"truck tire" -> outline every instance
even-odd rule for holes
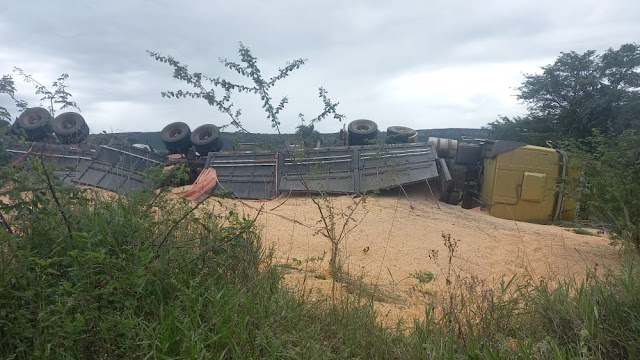
[[[466,178],[467,167],[463,165],[457,164],[450,164],[449,169],[453,184],[453,189],[462,191]]]
[[[441,191],[439,195],[439,201],[441,202],[448,203],[449,193],[447,192]]]
[[[436,159],[437,168],[439,175],[439,201],[447,203],[448,195],[449,191],[453,189],[453,180],[450,173],[449,166],[443,157]]]
[[[460,201],[460,192],[456,190],[452,191],[448,194],[448,196],[447,203],[451,205],[457,205]]]
[[[16,121],[19,128],[23,129],[29,141],[42,141],[51,135],[51,121],[52,117],[47,109],[40,107],[35,107],[33,108],[29,108],[22,112]]]
[[[455,161],[456,164],[467,165],[475,165],[481,161],[482,155],[481,149],[479,145],[475,144],[465,143],[459,143],[458,146]]]
[[[466,209],[471,209],[475,207],[475,203],[474,194],[472,191],[465,191],[462,196],[461,208]]]
[[[79,113],[73,112],[65,112],[55,117],[52,122],[52,129],[59,141],[64,144],[77,144],[83,142],[88,138],[90,130],[83,117]]]
[[[191,132],[190,139],[194,146],[196,152],[198,152],[201,156],[205,156],[210,152],[217,152],[221,150],[223,146],[223,144],[218,127],[212,124],[206,124],[198,127]]]
[[[411,138],[417,135],[416,130],[407,127],[397,126],[392,126],[387,128],[386,141],[387,144],[409,143]]]
[[[164,127],[161,133],[161,138],[167,149],[170,154],[185,153],[190,149],[192,145],[190,135],[191,137],[191,131],[188,125],[183,122],[174,122]]]
[[[375,140],[377,136],[378,132],[377,124],[373,121],[365,119],[358,119],[360,120],[355,120],[349,123],[348,128],[348,141],[349,145],[363,145],[372,144]]]

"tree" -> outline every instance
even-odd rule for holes
[[[581,170],[583,177],[570,180],[566,183],[565,190],[569,195],[578,199],[582,205],[588,205],[590,221],[608,224],[611,230],[624,245],[629,245],[640,253],[640,200],[637,195],[640,190],[640,149],[637,145],[640,141],[640,132],[633,130],[626,130],[621,135],[614,137],[606,137],[597,131],[589,138],[567,141],[562,143],[562,148],[568,152],[571,166]]]
[[[314,129],[314,124],[305,125],[304,123],[297,126],[295,135],[296,134],[302,142],[305,148],[314,148],[320,139],[320,133]]]
[[[147,51],[148,55],[160,62],[165,63],[173,68],[173,77],[186,83],[195,89],[195,91],[183,90],[161,92],[162,97],[169,98],[200,98],[226,115],[231,119],[229,124],[245,132],[250,132],[243,127],[240,121],[242,113],[241,109],[237,109],[232,101],[233,93],[257,94],[262,102],[262,107],[271,126],[280,133],[280,115],[290,100],[285,96],[276,103],[269,93],[275,85],[307,62],[307,60],[302,58],[287,62],[285,66],[279,69],[277,74],[268,78],[264,76],[258,65],[258,60],[251,52],[249,48],[240,43],[238,53],[240,57],[240,63],[235,62],[222,58],[218,60],[226,67],[250,81],[250,85],[235,83],[220,77],[212,77],[199,72],[189,72],[188,67],[170,56],[164,56],[156,52]],[[339,103],[330,101],[326,89],[319,87],[319,96],[323,103],[324,107],[323,111],[311,120],[310,125],[331,116],[339,121],[344,120],[344,115],[336,113]],[[304,114],[299,114],[300,119],[304,121]]]
[[[224,58],[219,61],[227,68],[232,70],[249,81],[250,85],[232,82],[223,78],[205,75],[199,72],[190,72],[187,67],[170,56],[164,56],[152,51],[147,51],[150,56],[160,62],[165,63],[173,68],[173,77],[183,81],[195,89],[195,91],[184,90],[164,91],[160,95],[167,98],[201,98],[231,119],[229,124],[245,132],[250,132],[240,123],[241,109],[236,109],[232,99],[232,94],[254,94],[260,98],[266,118],[282,138],[280,115],[288,103],[286,95],[276,103],[269,93],[276,84],[306,63],[307,59],[297,59],[289,62],[272,77],[265,77],[259,67],[257,58],[253,56],[249,48],[240,43],[239,50],[240,63],[230,61]],[[366,197],[362,196],[339,214],[325,192],[311,198],[318,210],[320,219],[317,232],[329,240],[331,247],[330,267],[334,276],[342,272],[338,254],[341,243],[352,229],[360,223],[354,221],[354,213],[365,201]],[[314,131],[314,124],[330,116],[339,121],[344,120],[344,115],[337,113],[338,102],[331,101],[326,90],[320,86],[318,93],[324,107],[319,114],[307,122],[303,114],[297,115],[301,121],[298,132],[313,135]],[[286,149],[298,174],[302,175],[296,156]],[[303,186],[308,189],[304,176],[300,176]]]
[[[583,176],[562,186],[565,191],[588,207],[593,220],[610,224],[612,231],[640,252],[640,203],[635,195],[640,189],[640,152],[637,145],[640,139],[640,46],[633,44],[624,44],[615,50],[611,48],[599,55],[593,49],[580,54],[575,52],[563,53],[551,64],[544,67],[541,74],[527,74],[517,97],[526,103],[529,111],[526,115],[512,118],[502,117],[487,126],[493,138],[515,140],[543,146],[545,140],[557,140],[569,155],[571,166],[581,170]]]
[[[15,83],[13,79],[12,75],[8,74],[1,77],[0,82],[0,94],[4,94],[8,95],[18,109],[25,110],[28,106],[25,100],[18,100],[15,95],[16,95],[16,90]],[[0,106],[0,119],[11,123],[12,119],[9,110],[5,107]]]
[[[63,110],[69,108],[74,108],[80,110],[75,101],[71,100],[72,96],[67,90],[68,86],[65,81],[70,77],[65,73],[61,74],[56,80],[52,82],[51,90],[20,68],[14,67],[13,73],[16,73],[21,76],[24,82],[34,86],[36,95],[40,95],[41,106],[45,105],[52,116],[55,116],[56,110]],[[16,97],[16,89],[15,82],[11,74],[5,74],[0,80],[0,94],[7,94],[13,102],[16,108],[22,111],[26,110],[29,106],[27,102]],[[0,106],[0,120],[11,122],[12,118],[9,110],[5,107]]]
[[[510,140],[523,142],[534,145],[544,146],[547,140],[555,140],[553,123],[547,118],[542,118],[529,115],[527,116],[521,116],[510,118],[503,115],[497,120],[487,125],[485,129],[489,130],[490,137],[494,139]]]
[[[611,48],[599,56],[593,49],[580,54],[573,51],[561,54],[554,63],[543,67],[541,74],[526,74],[517,98],[527,104],[529,114],[511,119],[503,118],[488,125],[494,136],[505,135],[512,137],[527,132],[522,129],[535,129],[528,132],[541,132],[551,136],[571,138],[584,138],[590,136],[594,129],[605,135],[618,135],[628,129],[638,126],[637,115],[640,110],[640,46],[633,44],[625,44],[616,50]]]

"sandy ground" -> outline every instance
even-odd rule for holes
[[[479,209],[468,210],[434,201],[432,196],[425,197],[426,190],[423,185],[407,188],[407,196],[394,190],[374,196],[359,204],[352,221],[345,228],[349,231],[340,244],[340,254],[344,269],[354,276],[361,276],[363,282],[393,296],[393,300],[382,301],[376,304],[383,320],[394,322],[400,317],[407,319],[422,316],[429,297],[444,286],[448,265],[448,252],[443,242],[443,233],[459,240],[452,262],[453,267],[463,278],[473,276],[487,284],[496,284],[502,275],[527,274],[536,278],[556,279],[570,276],[583,277],[587,268],[615,266],[619,260],[619,251],[611,246],[605,236],[577,235],[569,228],[512,221],[496,218]],[[210,200],[208,205],[220,209],[231,206],[254,217],[257,209],[263,207],[257,221],[264,243],[275,248],[276,261],[287,270],[286,280],[291,286],[328,293],[332,283],[329,271],[330,242],[317,231],[322,230],[318,209],[308,196],[283,196],[272,201],[256,201]],[[344,221],[340,214],[347,213],[361,199],[348,196],[336,196],[329,199],[335,209],[338,233]],[[435,280],[427,284],[420,283],[411,275],[417,272],[435,274]],[[348,286],[338,285],[341,291]]]
[[[607,236],[592,231],[593,236],[575,234],[572,228],[519,222],[496,218],[479,209],[467,210],[435,201],[422,184],[406,188],[406,195],[394,189],[365,199],[349,196],[336,196],[328,198],[336,218],[336,231],[340,234],[346,215],[357,205],[350,222],[345,227],[346,234],[340,244],[340,259],[345,270],[360,280],[337,284],[336,291],[337,295],[357,292],[358,283],[366,284],[368,289],[383,295],[375,304],[382,322],[393,326],[400,317],[406,320],[424,315],[425,306],[444,289],[448,271],[448,252],[443,242],[443,234],[450,234],[452,238],[459,240],[452,259],[452,268],[464,279],[474,278],[489,286],[497,285],[501,276],[524,275],[552,280],[570,277],[583,278],[587,269],[614,267],[620,262],[620,251],[610,245]],[[329,240],[320,233],[324,230],[318,208],[307,195],[284,195],[271,201],[208,199],[204,206],[225,212],[233,208],[254,218],[261,208],[256,222],[261,234],[264,245],[274,247],[275,260],[285,272],[285,282],[308,297],[332,295],[332,282],[329,267],[331,248]],[[433,274],[435,280],[421,284],[416,278],[415,273]]]

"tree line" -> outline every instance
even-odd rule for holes
[[[570,165],[582,172],[581,180],[562,184],[564,190],[574,195],[591,210],[589,220],[609,224],[617,239],[640,250],[640,139],[640,46],[634,43],[627,43],[616,49],[611,48],[601,53],[591,50],[580,53],[573,51],[561,54],[553,63],[543,67],[541,73],[527,74],[519,89],[516,97],[527,105],[528,113],[513,117],[501,117],[486,127],[492,138],[519,141],[542,146],[549,140],[554,141],[570,155]]]

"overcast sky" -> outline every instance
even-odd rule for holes
[[[374,119],[382,130],[389,126],[400,125],[416,128],[480,127],[503,115],[520,115],[526,110],[515,98],[515,89],[523,79],[522,73],[530,73],[551,62],[563,51],[603,50],[629,42],[638,42],[640,35],[640,0],[527,1],[395,1],[326,0],[322,1],[286,0],[132,0],[86,1],[58,0],[7,1],[0,15],[0,74],[8,74],[16,65],[43,82],[50,83],[62,72],[70,73],[70,90],[93,132],[158,131],[172,121],[184,121],[194,128],[204,123],[225,124],[230,120],[200,100],[169,100],[161,98],[160,91],[189,88],[171,77],[171,69],[149,57],[144,50],[151,50],[175,57],[193,70],[216,76],[231,74],[217,62],[220,57],[236,60],[238,43],[242,42],[249,47],[267,72],[272,72],[289,60],[303,57],[310,61],[275,88],[275,95],[289,95],[290,103],[282,115],[282,132],[292,132],[299,123],[298,112],[313,118],[322,108],[316,89],[323,85],[349,121],[360,118]],[[242,124],[251,132],[273,132],[256,101],[241,95],[235,102],[243,108]],[[336,132],[343,125],[329,118],[316,127],[323,132]],[[30,87],[19,83],[20,96],[37,105]],[[9,106],[8,97],[0,97],[0,106]]]

